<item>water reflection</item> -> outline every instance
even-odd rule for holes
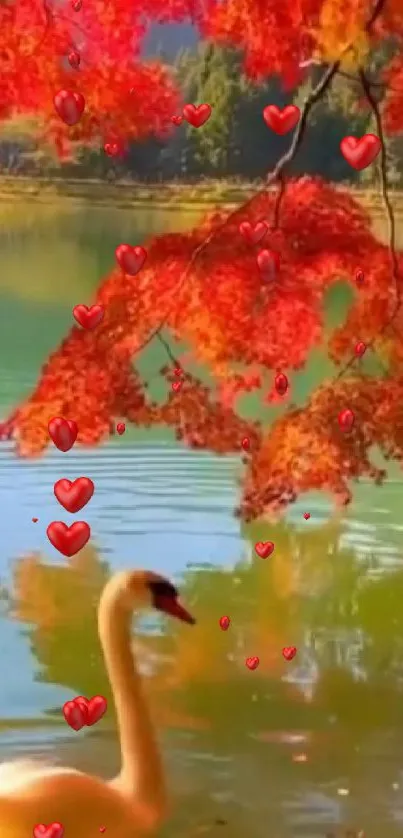
[[[399,570],[379,578],[373,576],[375,558],[360,559],[351,548],[343,547],[343,524],[334,523],[300,533],[284,523],[271,532],[276,548],[270,560],[244,559],[229,569],[203,567],[185,571],[179,581],[183,597],[199,620],[191,631],[174,623],[148,619],[140,622],[132,645],[146,680],[148,697],[163,735],[172,786],[176,791],[178,811],[166,834],[177,836],[208,833],[261,836],[322,836],[336,824],[368,829],[373,838],[394,837],[402,822],[402,808],[399,746],[403,746],[402,713],[403,571]],[[23,626],[37,664],[36,680],[63,687],[63,700],[75,694],[110,696],[96,632],[96,605],[110,568],[90,547],[63,565],[46,564],[40,555],[27,555],[14,562],[9,605],[11,616]],[[47,712],[49,722],[60,723],[60,740],[53,740],[53,749],[74,764],[106,774],[117,766],[118,757],[111,715],[93,731],[82,736],[64,730],[59,705]],[[253,543],[268,537],[261,524],[244,531],[253,557]],[[299,653],[289,664],[280,653],[284,645],[296,645]],[[221,633],[218,622],[222,612],[231,615],[231,630]],[[245,666],[245,657],[257,654],[261,666],[252,673]]]

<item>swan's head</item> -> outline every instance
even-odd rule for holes
[[[132,608],[140,607],[145,608],[152,608],[192,625],[196,622],[192,615],[186,610],[179,600],[179,593],[175,586],[168,580],[164,577],[150,571],[134,571],[122,575],[128,602]]]

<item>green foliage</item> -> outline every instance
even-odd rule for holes
[[[110,159],[105,154],[103,148],[76,148],[73,159],[62,166],[65,177],[74,176],[110,178],[132,175],[136,180],[152,181],[206,177],[242,177],[251,180],[261,177],[271,170],[289,142],[289,137],[279,137],[269,130],[261,114],[266,104],[276,104],[281,108],[290,102],[290,97],[284,94],[276,77],[259,84],[246,78],[242,69],[242,57],[236,49],[201,42],[195,51],[185,50],[178,54],[174,68],[184,103],[209,103],[212,107],[212,115],[200,130],[186,124],[174,128],[166,141],[151,139],[129,146],[124,159]],[[337,76],[330,91],[314,108],[306,135],[292,166],[292,174],[319,175],[329,180],[372,185],[377,175],[374,166],[357,173],[346,165],[339,148],[341,139],[348,134],[359,136],[368,131],[376,131],[371,113],[360,101],[360,84],[353,78]],[[36,141],[38,125],[17,118],[4,126],[0,135],[0,151],[5,169],[11,168],[4,161],[17,155],[20,162],[19,169],[52,171],[57,164],[47,149],[39,150]],[[391,163],[391,184],[400,185],[403,179],[403,151],[400,143],[391,141],[387,144]],[[317,79],[320,69],[314,66],[307,81],[300,87],[294,101],[300,108]],[[378,63],[385,58],[374,55],[373,71],[376,76]],[[382,98],[384,91],[379,87],[376,98]]]

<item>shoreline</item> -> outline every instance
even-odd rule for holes
[[[112,183],[99,179],[76,179],[28,177],[22,175],[17,177],[2,175],[0,179],[0,200],[17,203],[23,201],[43,204],[67,199],[77,203],[85,202],[105,206],[108,202],[123,209],[127,209],[151,205],[155,208],[168,206],[197,209],[214,205],[236,206],[249,198],[262,187],[262,181],[251,182],[209,181],[201,181],[197,183],[173,182],[146,184],[128,180],[118,180]],[[382,197],[376,189],[355,188],[347,186],[348,191],[363,204],[375,211],[383,211]],[[403,190],[391,190],[392,199],[398,213],[403,212]],[[346,185],[339,184],[337,189],[346,189]]]

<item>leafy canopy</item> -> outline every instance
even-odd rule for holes
[[[190,10],[203,35],[218,43],[234,45],[242,49],[246,71],[253,80],[278,74],[286,87],[297,91],[308,62],[314,60],[317,83],[306,100],[299,125],[287,151],[262,191],[232,213],[215,213],[191,232],[157,236],[144,243],[148,253],[146,265],[135,278],[114,270],[100,285],[95,301],[105,306],[105,318],[93,333],[73,328],[45,365],[33,394],[15,410],[4,427],[5,434],[16,432],[16,447],[21,455],[38,455],[48,444],[47,422],[54,414],[77,420],[80,443],[95,445],[108,437],[112,420],[118,416],[140,425],[167,424],[186,444],[223,453],[239,451],[245,435],[251,440],[239,513],[248,519],[281,511],[304,490],[325,489],[344,505],[351,500],[349,480],[366,476],[380,483],[386,474],[372,463],[372,448],[377,445],[386,457],[403,458],[403,320],[401,306],[402,254],[397,251],[393,208],[388,190],[384,132],[395,135],[403,130],[403,7],[399,0],[346,0],[341,21],[338,0],[305,0],[284,5],[272,0],[210,0],[200,9],[195,5]],[[139,63],[141,38],[151,15],[169,20],[186,19],[190,6],[179,1],[126,4],[126,0],[84,0],[79,25],[85,29],[83,71],[73,76],[61,58],[76,31],[77,13],[65,7],[51,15],[28,0],[0,8],[2,49],[5,64],[0,83],[0,113],[7,118],[11,111],[40,113],[44,132],[62,148],[73,139],[90,142],[108,130],[126,139],[165,129],[178,104],[178,93],[166,67]],[[372,130],[382,141],[380,173],[390,238],[384,245],[374,236],[370,216],[352,196],[317,178],[286,179],[287,170],[305,136],[312,111],[340,72],[354,75],[357,91],[372,115]],[[165,402],[154,404],[133,362],[161,330],[190,347],[191,357],[207,367],[212,381],[208,386],[185,369],[183,386],[176,393],[170,388],[175,360],[168,345],[167,392]],[[280,398],[273,387],[275,374],[303,370],[314,347],[325,344],[339,371],[334,379],[323,382],[300,407],[292,404],[292,391]],[[53,112],[52,97],[56,88],[67,85],[83,92],[88,104],[84,118],[74,130],[64,126]],[[340,279],[350,284],[354,298],[345,322],[329,333],[324,318],[326,292]],[[280,408],[280,417],[271,426],[241,418],[238,398],[253,391]],[[240,222],[266,219],[270,230],[262,244],[252,247],[239,232]],[[262,246],[280,254],[279,269],[269,282],[260,272],[256,256]],[[382,362],[382,375],[375,378],[354,353],[359,340]],[[341,432],[336,416],[348,407],[357,418],[350,434]],[[392,46],[374,78],[374,60],[385,43]],[[363,270],[364,282],[357,286],[356,268]]]

